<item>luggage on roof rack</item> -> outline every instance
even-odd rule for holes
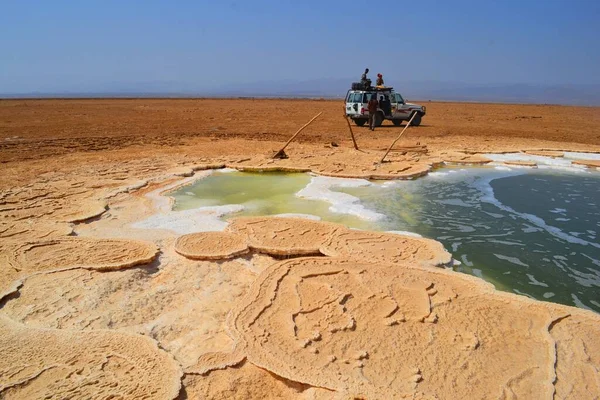
[[[353,82],[351,85],[351,90],[375,91],[388,91],[393,90],[393,88],[388,86],[369,86],[362,82]]]
[[[367,90],[367,89],[366,85],[362,82],[353,82],[351,85],[351,90]]]

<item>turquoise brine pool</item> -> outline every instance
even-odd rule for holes
[[[353,228],[387,231],[407,231],[440,241],[460,264],[455,270],[478,276],[492,283],[499,289],[524,295],[541,300],[551,301],[600,311],[600,208],[600,173],[491,167],[487,168],[446,168],[414,181],[373,182],[312,176],[308,174],[217,172],[173,193],[176,210],[218,205],[241,204],[245,210],[226,216],[297,214],[317,216],[324,220],[341,223]]]

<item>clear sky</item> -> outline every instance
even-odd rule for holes
[[[43,91],[81,91],[139,87],[152,82],[165,89],[202,88],[270,80],[305,80],[340,77],[359,77],[365,66],[394,79],[475,83],[600,84],[600,0],[527,0],[515,1],[467,0],[439,1],[415,0],[365,2],[328,0],[140,1],[60,1],[0,0],[0,93]]]

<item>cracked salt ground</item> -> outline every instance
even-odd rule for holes
[[[597,374],[600,351],[597,341],[600,318],[596,313],[495,291],[492,286],[479,279],[438,268],[452,259],[439,242],[399,234],[353,230],[339,224],[296,218],[245,217],[231,220],[224,232],[181,234],[160,227],[161,223],[140,227],[133,225],[153,214],[173,218],[178,212],[164,211],[163,202],[143,201],[140,196],[125,196],[110,205],[110,215],[71,228],[78,237],[63,237],[69,230],[44,225],[34,241],[24,247],[6,242],[7,268],[23,274],[16,294],[3,298],[0,316],[0,398],[234,398],[238,399],[275,397],[309,399],[372,398],[448,399],[453,398],[592,398],[600,393]],[[6,232],[21,232],[16,225]],[[356,203],[358,197],[342,197]],[[318,251],[320,257],[305,257]]]
[[[459,271],[478,276],[492,283],[499,289],[530,296],[537,299],[562,303],[599,311],[597,292],[600,285],[600,246],[597,234],[600,230],[600,213],[596,204],[600,195],[600,174],[572,167],[567,171],[502,167],[501,171],[496,168],[444,168],[414,181],[375,182],[359,179],[345,179],[314,176],[307,174],[281,174],[216,173],[174,194],[177,210],[211,205],[243,207],[243,211],[228,215],[270,215],[288,213],[302,213],[355,228],[388,231],[412,232],[440,241],[463,264],[455,268]],[[553,161],[548,157],[525,155],[544,160],[548,164],[570,164],[570,160]],[[499,155],[500,159],[510,159],[510,155]],[[572,158],[588,156],[574,153]]]

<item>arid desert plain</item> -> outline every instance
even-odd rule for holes
[[[203,399],[295,398],[304,399],[588,399],[600,398],[600,315],[593,311],[502,291],[478,277],[452,270],[453,250],[430,238],[350,228],[342,224],[290,216],[223,216],[217,207],[199,214],[193,210],[175,211],[169,193],[198,181],[215,170],[304,172],[326,177],[385,181],[418,180],[444,167],[494,164],[498,168],[536,168],[535,160],[491,160],[489,154],[514,153],[552,160],[564,160],[566,152],[580,154],[571,164],[591,173],[600,175],[600,107],[422,102],[428,109],[421,126],[408,128],[384,163],[377,163],[402,128],[386,122],[374,131],[351,125],[360,150],[353,149],[342,100],[230,99],[162,99],[16,100],[0,100],[0,398],[7,399]],[[295,131],[319,112],[324,112],[286,148],[287,159],[271,159]]]

